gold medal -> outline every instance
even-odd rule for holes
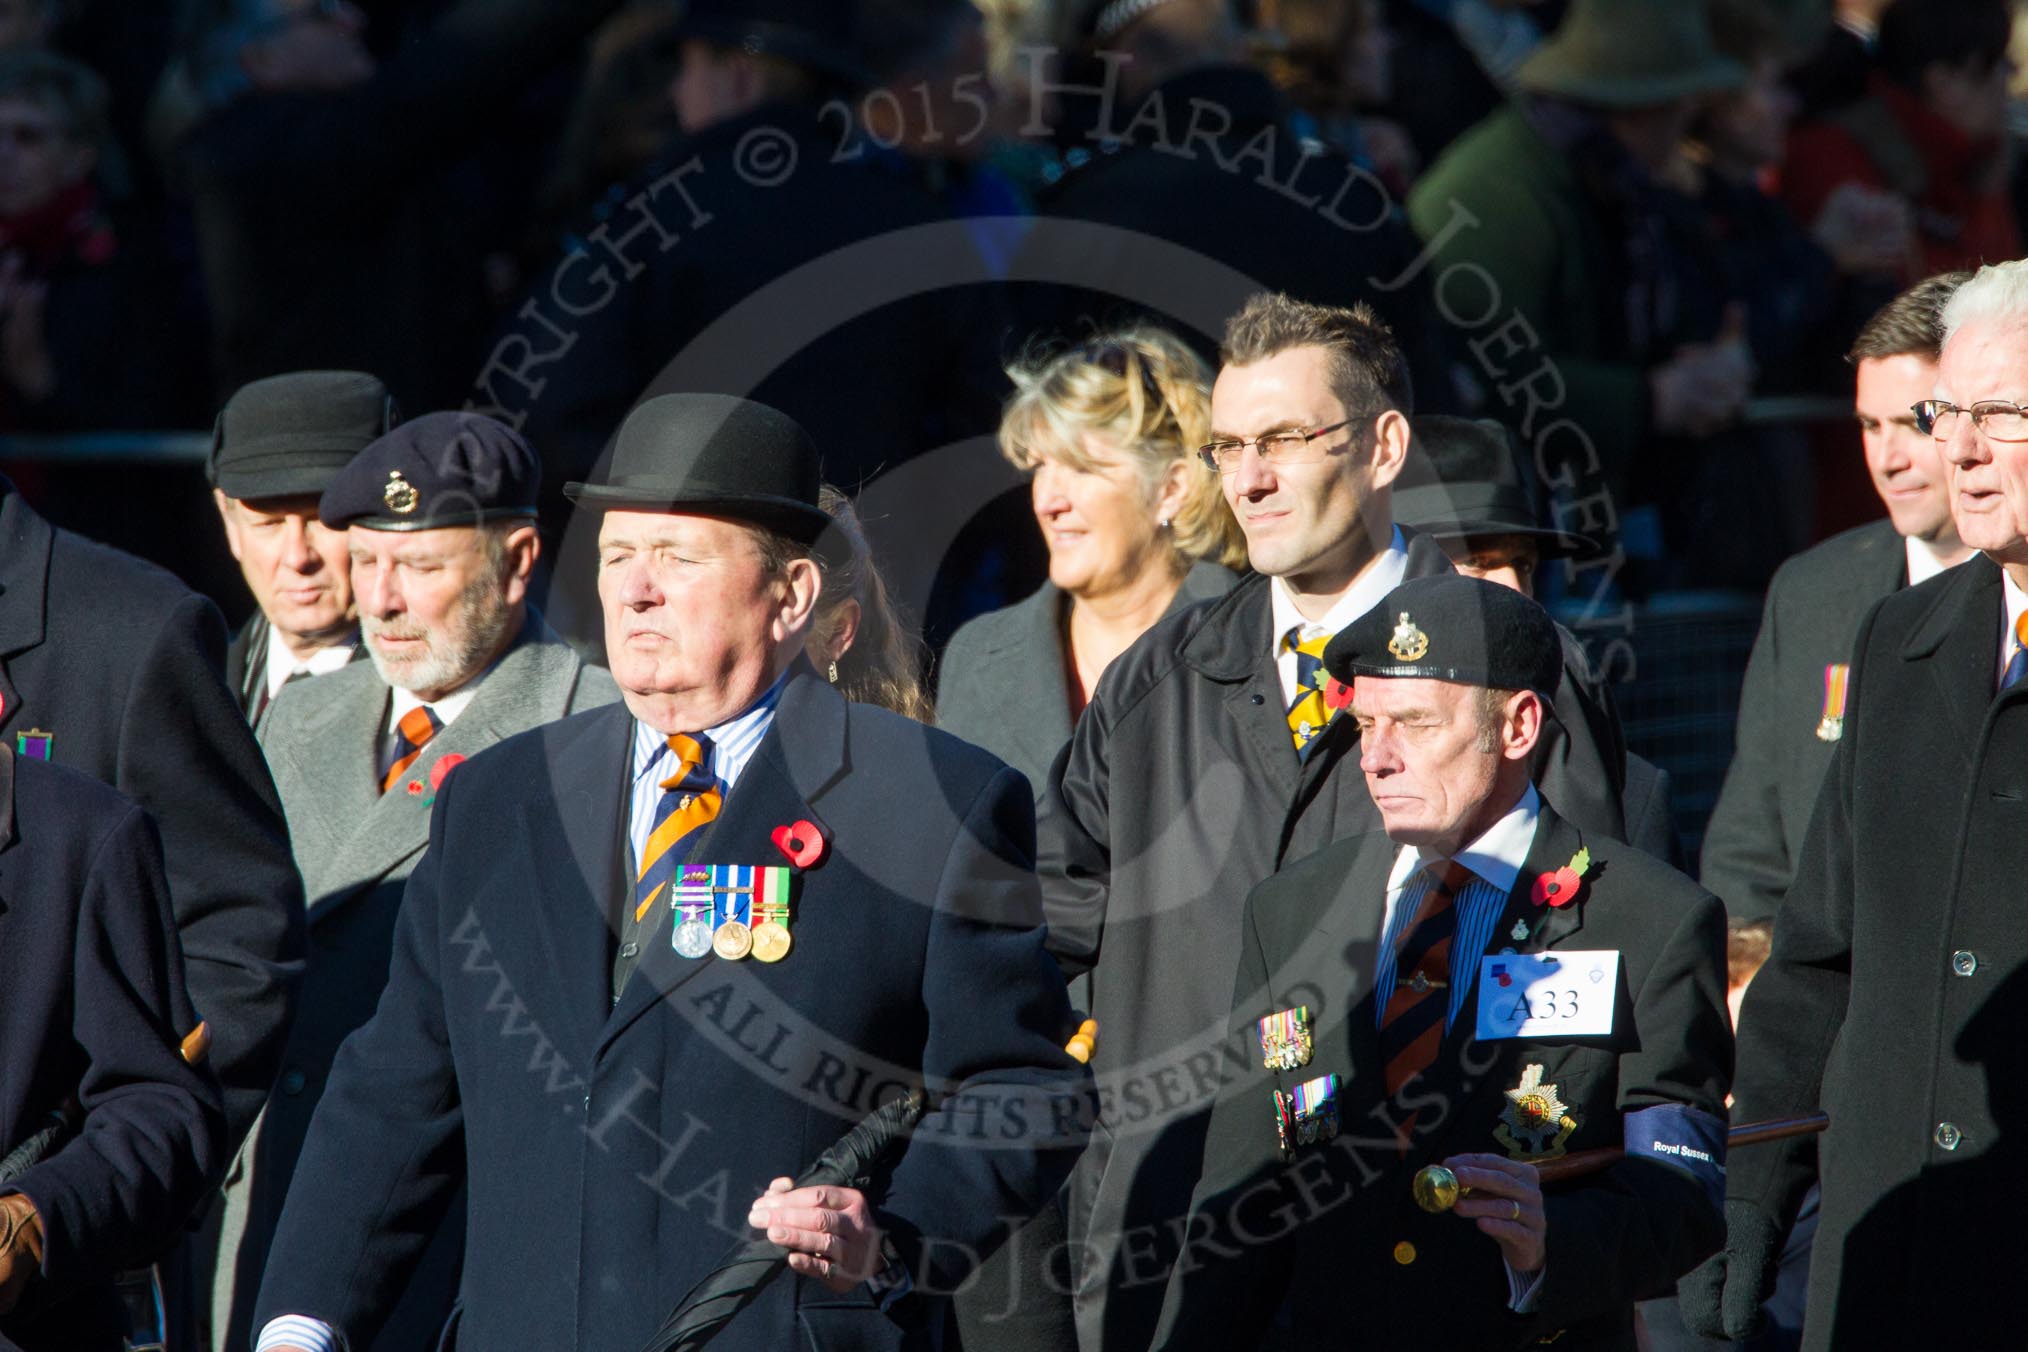
[[[727,920],[718,927],[713,937],[713,951],[721,958],[729,960],[743,960],[754,950],[753,934],[745,924],[737,920]]]
[[[760,962],[771,963],[781,960],[788,952],[792,944],[791,934],[785,926],[772,920],[765,920],[753,928],[751,935],[753,956]]]

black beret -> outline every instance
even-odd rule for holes
[[[519,433],[491,417],[463,412],[431,413],[402,425],[365,448],[333,480],[320,501],[319,518],[334,530],[356,525],[372,529],[406,531],[468,525],[535,516],[542,465],[535,451]]]
[[[1412,419],[1412,442],[1403,470],[1393,485],[1391,501],[1395,522],[1438,539],[1511,535],[1534,539],[1541,558],[1591,557],[1603,552],[1591,537],[1541,526],[1509,429],[1495,421],[1423,414]]]
[[[584,507],[695,513],[723,517],[773,529],[805,544],[815,543],[832,522],[820,506],[821,472],[818,452],[800,425],[787,415],[760,403],[716,394],[668,394],[643,402],[624,421],[602,475],[594,481],[566,483],[565,495]]]
[[[1553,620],[1539,604],[1509,588],[1454,572],[1405,581],[1375,608],[1337,634],[1326,647],[1323,660],[1328,672],[1346,684],[1357,676],[1425,678],[1493,689],[1530,689],[1549,700],[1562,673],[1562,645]]]
[[[214,486],[234,499],[263,499],[322,493],[333,479],[359,452],[399,423],[399,410],[383,383],[370,374],[346,371],[304,371],[269,377],[246,384],[226,402],[215,422],[206,475]]]

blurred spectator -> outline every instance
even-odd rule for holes
[[[1388,101],[1393,90],[1393,38],[1385,22],[1380,0],[1261,0],[1258,17],[1268,40],[1261,62],[1294,109],[1296,129],[1371,164],[1397,197],[1403,195],[1421,164],[1408,134],[1399,124],[1374,113]]]
[[[1676,181],[1695,205],[1714,278],[1711,294],[1744,300],[1748,317],[1748,335],[1763,391],[1813,386],[1840,389],[1846,379],[1840,358],[1851,334],[1898,289],[1896,280],[1913,244],[1913,220],[1908,204],[1887,190],[1849,182],[1830,195],[1807,235],[1785,205],[1764,190],[1780,169],[1796,100],[1780,79],[1784,45],[1781,27],[1763,0],[1711,0],[1711,21],[1716,47],[1745,70],[1742,86],[1709,97],[1691,128],[1687,153],[1677,161]]]
[[[1698,288],[1661,176],[1670,173],[1701,97],[1740,86],[1744,72],[1713,47],[1703,4],[1671,0],[1577,0],[1565,24],[1519,70],[1523,95],[1462,138],[1427,172],[1409,199],[1409,215],[1435,256],[1433,269],[1490,277],[1496,315],[1522,319],[1525,337],[1488,338],[1473,348],[1503,400],[1502,418],[1520,427],[1525,443],[1552,418],[1567,418],[1588,438],[1596,457],[1573,452],[1565,458],[1578,496],[1612,503],[1623,520],[1630,504],[1656,500],[1655,472],[1666,458],[1657,437],[1705,437],[1735,421],[1753,385],[1744,309],[1729,306],[1715,323],[1696,324],[1685,306]],[[1466,283],[1455,304],[1484,310],[1486,283]],[[1615,510],[1605,514],[1577,527],[1592,532],[1610,526]],[[1523,376],[1546,365],[1554,380]]]
[[[1839,188],[1855,183],[1891,191],[1908,204],[1914,216],[1917,245],[1902,262],[1899,278],[1907,284],[1931,274],[2012,258],[2020,252],[2020,236],[2007,188],[2009,162],[2006,145],[2011,13],[2008,0],[1898,0],[1880,15],[1875,67],[1863,98],[1804,126],[1792,135],[1782,191],[1799,218],[1817,231]]]
[[[1516,88],[1516,71],[1561,16],[1561,0],[1386,0],[1386,20],[1392,32],[1395,68],[1413,72],[1413,78],[1396,82],[1390,110],[1409,136],[1421,162],[1430,164],[1457,138],[1497,110]]]
[[[830,0],[692,0],[678,24],[681,65],[669,92],[682,132],[649,166],[590,210],[502,329],[471,394],[477,405],[517,423],[541,446],[551,482],[584,477],[627,409],[658,388],[740,394],[782,409],[807,428],[823,453],[827,479],[855,495],[871,480],[925,452],[989,430],[999,409],[998,298],[973,239],[932,196],[912,162],[880,151],[847,95],[867,87],[862,45],[872,43],[856,5]],[[967,504],[917,502],[905,513],[861,505],[878,557],[896,573],[942,542],[923,522],[965,517]],[[596,609],[555,588],[546,611],[567,632],[597,626]],[[565,535],[553,575],[590,582],[589,540]],[[876,263],[854,249],[888,251]],[[768,288],[794,276],[793,290]]]
[[[1802,112],[1814,117],[1864,98],[1879,36],[1879,19],[1892,0],[1834,0],[1830,24],[1822,24],[1807,49],[1809,54],[1789,74],[1789,83],[1801,102]]]
[[[1049,580],[1025,601],[970,621],[950,640],[939,679],[939,725],[993,752],[1026,776],[1039,795],[1050,766],[1108,664],[1163,616],[1229,590],[1246,559],[1244,542],[1214,473],[1199,462],[1198,448],[1209,439],[1209,370],[1191,348],[1164,330],[1146,327],[1120,332],[1009,372],[1017,389],[1000,422],[1001,452],[1030,478],[1031,511],[1049,550]]]
[[[64,58],[32,49],[0,57],[0,428],[41,431],[186,426],[201,419],[188,358],[189,335],[178,331],[174,287],[148,232],[138,222],[112,215],[93,176],[108,146],[105,85],[91,71]]]
[[[0,0],[0,53],[42,48],[47,42],[57,17],[58,5],[55,0]]]
[[[618,0],[465,0],[380,62],[368,44],[364,14],[343,0],[231,0],[196,29],[162,99],[157,126],[192,200],[215,325],[214,377],[222,394],[262,376],[300,369],[357,369],[378,371],[405,407],[442,407],[459,399],[468,387],[491,317],[482,264],[500,229],[486,194],[461,169],[531,79],[563,58]]]
[[[817,557],[823,576],[822,590],[811,622],[807,651],[813,664],[849,700],[877,705],[921,722],[932,722],[935,712],[922,682],[929,651],[898,609],[874,557],[855,508],[844,492],[826,483],[820,492],[820,505],[833,518],[844,549],[833,549],[829,540]]]

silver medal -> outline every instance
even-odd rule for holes
[[[676,926],[672,934],[672,946],[679,955],[691,959],[699,959],[711,953],[713,948],[713,929],[707,922],[693,917],[686,919]]]

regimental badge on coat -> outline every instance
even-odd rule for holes
[[[16,750],[18,755],[26,758],[47,761],[52,760],[53,750],[53,733],[39,729],[32,729],[16,733]]]
[[[1848,664],[1830,664],[1825,667],[1823,712],[1816,730],[1817,739],[1827,742],[1837,742],[1842,736],[1850,668]]]
[[[1508,1102],[1493,1133],[1512,1159],[1528,1162],[1557,1158],[1567,1153],[1565,1143],[1578,1125],[1559,1096],[1556,1084],[1542,1084],[1544,1067],[1536,1063],[1525,1066],[1517,1087],[1504,1091]]]
[[[1338,1131],[1338,1093],[1341,1078],[1334,1073],[1303,1082],[1290,1091],[1274,1090],[1274,1099],[1279,1146],[1284,1155],[1291,1154],[1297,1147],[1317,1144],[1334,1139]]]
[[[1272,1014],[1258,1021],[1258,1033],[1264,1068],[1272,1070],[1292,1070],[1309,1064],[1313,1049],[1313,1035],[1310,1025],[1310,1013],[1306,1005]]]

